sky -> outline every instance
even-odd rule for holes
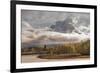
[[[76,39],[72,42],[76,41],[74,42],[81,40],[86,39],[90,36],[87,35],[91,32],[89,30],[90,22],[90,14],[88,13],[70,12],[52,11],[48,11],[26,10],[21,10],[21,17],[22,33],[22,42],[24,47],[26,46],[30,47],[28,46],[33,46],[35,44],[40,44],[49,43],[47,44],[54,43],[62,43],[69,40]],[[73,34],[73,33],[73,32],[78,34],[79,35]],[[28,44],[23,44],[26,43]]]
[[[85,13],[73,12],[64,12],[58,11],[60,12],[56,11],[58,12],[54,11],[46,11],[32,10],[21,10],[21,20],[22,22],[26,22],[30,24],[31,25],[33,25],[31,26],[35,28],[50,27],[52,25],[56,25],[54,24],[58,21],[63,21],[67,19],[67,18],[74,17],[79,17],[80,21],[85,21],[85,24],[88,25],[90,24],[90,14],[89,13]],[[81,23],[80,25],[82,25]],[[23,24],[22,25],[23,27]]]

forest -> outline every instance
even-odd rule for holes
[[[50,45],[45,44],[41,46],[35,47],[34,46],[29,48],[22,48],[21,53],[23,55],[38,55],[39,58],[45,58],[49,59],[50,57],[50,59],[55,58],[53,59],[60,58],[66,58],[71,57],[84,56],[88,56],[89,58],[90,54],[90,40],[85,40],[87,41],[81,41],[77,43],[72,43],[58,44],[48,44]]]

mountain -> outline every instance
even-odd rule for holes
[[[88,33],[86,34],[90,33],[89,29],[90,31],[89,24],[88,20],[85,20],[87,19],[80,17],[82,18],[76,17],[70,17],[68,18],[67,18],[63,21],[57,21],[54,26],[53,24],[50,28],[52,28],[53,31],[64,33],[70,33],[75,32],[80,34],[85,33],[83,34]]]
[[[51,26],[51,27],[54,31],[64,33],[68,32],[72,32],[74,30],[74,26],[73,26],[70,24],[71,20],[70,18],[66,18],[66,20],[62,21],[57,21],[56,24]]]

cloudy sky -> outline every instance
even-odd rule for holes
[[[88,13],[83,13],[69,12],[64,12],[58,11],[60,12],[52,11],[43,11],[29,10],[21,10],[21,19],[23,23],[24,21],[30,24],[31,25],[33,26],[31,27],[37,28],[48,27],[52,25],[56,25],[54,24],[58,21],[63,21],[70,17],[79,17],[79,18],[80,21],[84,21],[86,25],[89,25],[90,23],[90,14]],[[80,25],[82,25],[81,23]]]
[[[47,44],[54,43],[61,43],[70,42],[74,42],[82,40],[89,38],[90,28],[89,30],[90,22],[90,15],[89,13],[69,12],[63,12],[59,11],[61,12],[51,11],[44,11],[28,10],[21,10],[21,17],[22,33],[22,47],[27,47],[32,46],[36,44],[42,44],[49,43]]]

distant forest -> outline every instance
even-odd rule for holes
[[[28,48],[22,48],[21,53],[23,55],[40,55],[40,56],[44,55],[47,56],[45,55],[50,56],[48,55],[52,56],[65,54],[63,55],[85,55],[89,56],[90,54],[90,40],[86,40],[88,41],[82,41],[78,43],[76,43],[62,44],[58,45],[60,44],[46,45],[44,45],[40,47],[33,47],[35,46]]]

